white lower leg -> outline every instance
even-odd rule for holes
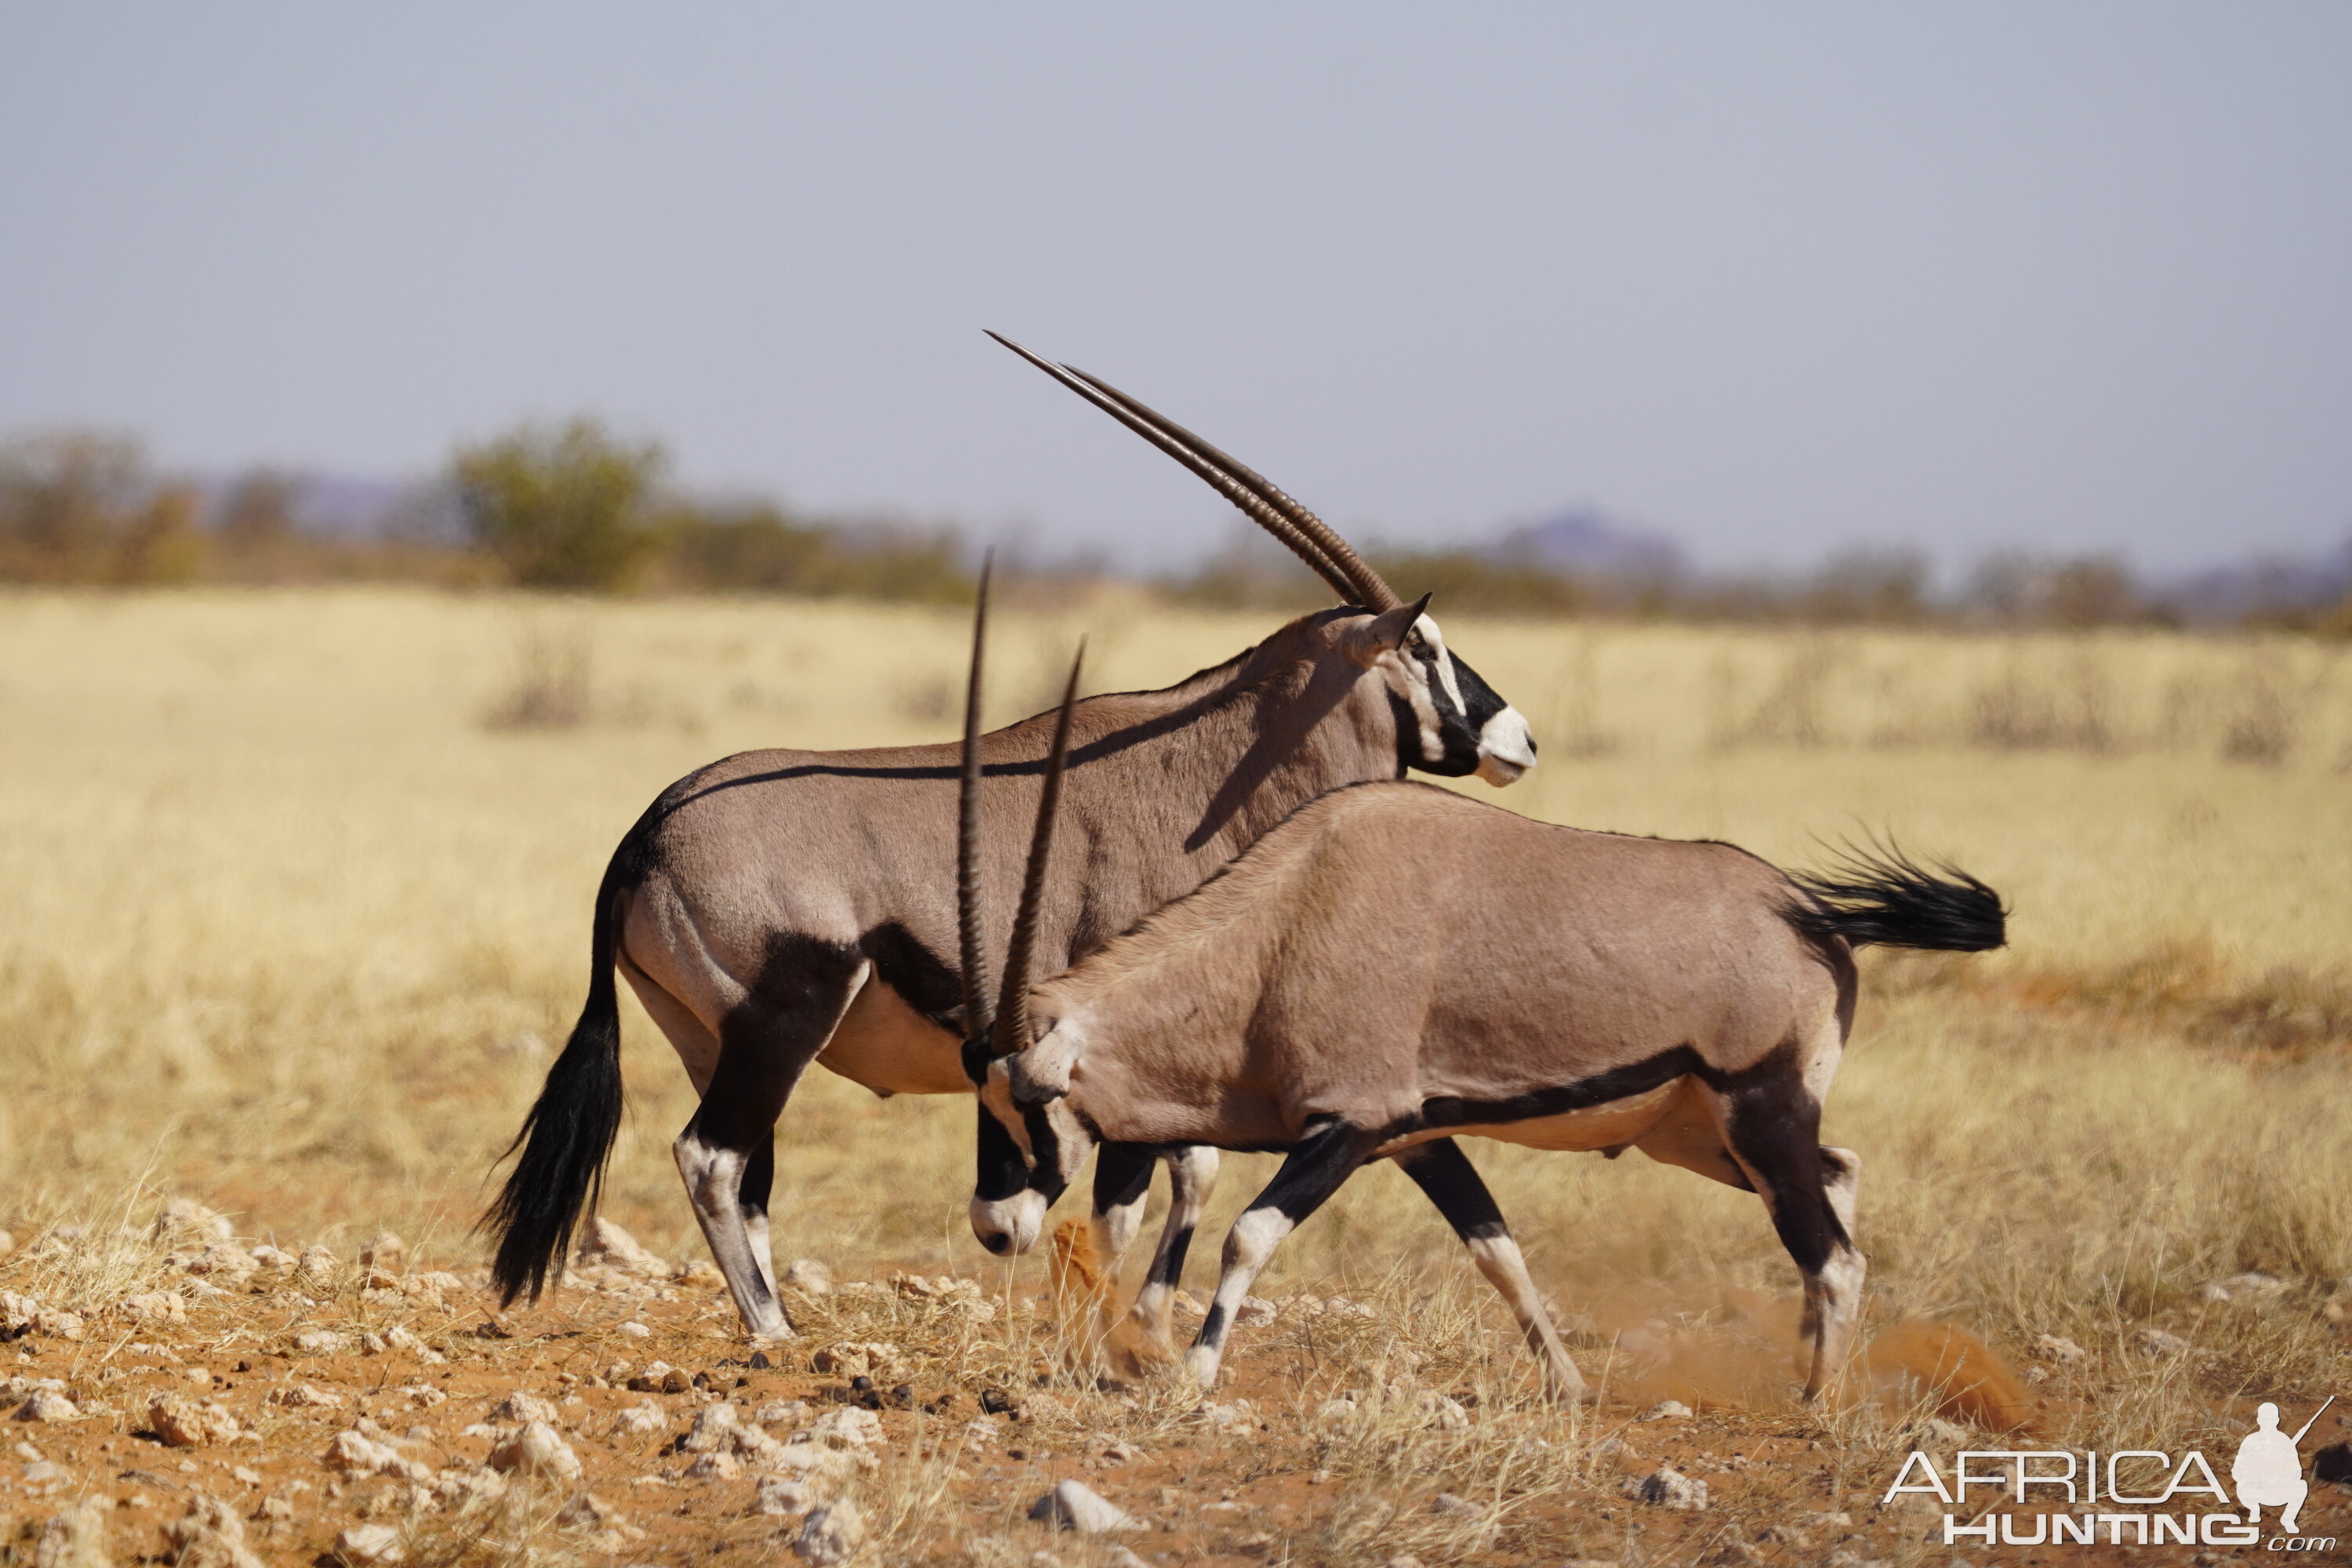
[[[1557,1401],[1586,1398],[1588,1390],[1580,1372],[1559,1341],[1538,1293],[1527,1271],[1522,1252],[1508,1233],[1473,1238],[1465,1243],[1478,1268],[1511,1307],[1529,1346],[1544,1367],[1548,1391]]]
[[[1854,1235],[1860,1160],[1852,1151],[1822,1146],[1826,1200],[1850,1241],[1833,1251],[1817,1278],[1807,1281],[1808,1316],[1815,1325],[1814,1359],[1807,1379],[1806,1398],[1815,1398],[1850,1356],[1858,1327],[1862,1289],[1866,1274],[1866,1259],[1850,1242]]]
[[[755,1253],[740,1204],[740,1182],[748,1161],[741,1152],[708,1146],[689,1131],[674,1142],[673,1152],[697,1218],[727,1283],[747,1331],[754,1336],[792,1337],[793,1331]]]
[[[1181,1271],[1173,1258],[1179,1247],[1188,1246],[1215,1184],[1219,1163],[1218,1150],[1196,1145],[1167,1159],[1171,1181],[1171,1204],[1149,1272],[1129,1316],[1157,1350],[1171,1351],[1171,1310]]]
[[[1202,1327],[1185,1360],[1195,1384],[1205,1394],[1215,1384],[1227,1333],[1244,1297],[1281,1241],[1294,1227],[1294,1221],[1279,1208],[1270,1207],[1248,1209],[1237,1221],[1225,1241],[1220,1281]]]

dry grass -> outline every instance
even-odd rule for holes
[[[661,784],[709,757],[757,744],[863,744],[947,736],[965,627],[960,613],[771,603],[574,605],[373,591],[0,598],[0,867],[12,894],[0,921],[0,1223],[23,1241],[67,1222],[83,1237],[0,1263],[0,1289],[94,1308],[184,1280],[144,1231],[160,1196],[186,1193],[231,1213],[249,1238],[351,1245],[385,1224],[461,1270],[484,1180],[579,1003],[590,893],[612,843]],[[1450,640],[1536,720],[1548,763],[1499,802],[1557,821],[1733,841],[1797,863],[1823,837],[1876,827],[1981,874],[2016,904],[2013,951],[1984,960],[1878,963],[1829,1127],[1860,1153],[1874,1324],[1921,1315],[1964,1323],[2013,1360],[2052,1333],[2090,1352],[2036,1385],[2045,1441],[2227,1449],[2234,1399],[2314,1397],[2347,1385],[2343,1279],[2352,1273],[2352,1104],[2342,1092],[2352,946],[2352,701],[2337,654],[2310,644],[2114,634],[2006,638],[1450,623]],[[1364,1174],[1288,1246],[1261,1293],[1349,1294],[1375,1316],[1297,1315],[1239,1342],[1236,1367],[1269,1431],[1245,1442],[1202,1432],[1179,1390],[1151,1384],[1128,1403],[1068,1389],[1053,1452],[1105,1432],[1163,1455],[1186,1506],[1232,1489],[1244,1507],[1191,1547],[1338,1563],[1591,1555],[1674,1561],[1592,1446],[1660,1391],[1724,1406],[1709,1450],[1793,1451],[1780,1490],[1727,1504],[1674,1539],[1695,1553],[1883,1485],[1905,1425],[1875,1405],[1821,1417],[1796,1410],[1772,1320],[1793,1279],[1753,1200],[1637,1160],[1588,1161],[1472,1146],[1613,1402],[1566,1415],[1538,1405],[1518,1342],[1419,1194],[1386,1167]],[[968,1392],[1059,1358],[1049,1322],[1024,1303],[1043,1266],[1003,1271],[968,1238],[968,1105],[876,1100],[820,1074],[788,1113],[780,1152],[778,1248],[877,1279],[896,1266],[977,1276],[1015,1310],[952,1336],[887,1292],[807,1305],[811,1335],[922,1343],[918,1372]],[[982,1461],[906,1437],[862,1495],[903,1557],[1024,1563],[1040,1542],[1017,1515],[1037,1467],[990,1482]],[[1239,648],[1264,622],[1100,606],[1003,619],[1001,689],[1041,689],[1081,628],[1098,688],[1160,685]],[[690,1102],[669,1050],[632,1008],[625,1047],[633,1103],[606,1208],[672,1257],[700,1256],[666,1149]],[[583,1551],[543,1513],[455,1534],[411,1561],[509,1562]],[[212,1337],[278,1334],[305,1316],[285,1289],[205,1323]],[[675,1310],[704,1363],[725,1355],[726,1313],[706,1292]],[[1265,1157],[1233,1158],[1207,1238],[1271,1171]],[[2204,1282],[2249,1270],[2277,1276],[2277,1290],[2207,1303]],[[1465,1426],[1431,1417],[1433,1394],[1478,1398]],[[2150,1325],[2187,1338],[2186,1356],[2137,1352]],[[554,726],[518,710],[552,691],[576,707]],[[448,1337],[480,1315],[470,1300],[425,1325]],[[445,1337],[493,1371],[516,1351]]]

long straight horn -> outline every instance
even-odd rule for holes
[[[1007,951],[1004,973],[997,1005],[992,1054],[1001,1058],[1026,1049],[1034,1041],[1028,1012],[1029,978],[1045,872],[1048,864],[1084,653],[1083,640],[1072,664],[1059,711],[1042,787],[1021,897]]]
[[[1293,552],[1342,596],[1382,610],[1401,602],[1370,568],[1321,520],[1255,472],[1140,403],[1074,367],[1055,363],[991,331],[988,335],[1109,414],[1196,475]]]
[[[993,552],[984,554],[978,584],[967,689],[960,784],[956,882],[965,1033],[968,1039],[988,1035],[992,1026],[984,947],[982,940],[978,858],[981,775],[982,698],[988,604]]]
[[[1102,380],[1072,365],[1060,367],[1129,412],[1218,467],[1282,516],[1323,553],[1341,580],[1333,584],[1349,591],[1366,606],[1380,612],[1395,607],[1402,602],[1370,566],[1328,524],[1271,481],[1222,450]]]

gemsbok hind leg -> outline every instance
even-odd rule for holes
[[[731,1012],[720,1026],[719,1056],[696,1113],[673,1143],[673,1152],[694,1212],[749,1333],[756,1338],[789,1338],[794,1333],[776,1290],[769,1244],[767,1207],[772,1181],[774,1129],[791,1092],[833,1033],[854,994],[860,966],[844,963],[839,972],[796,974],[791,984],[764,983]]]
[[[1588,1398],[1584,1379],[1559,1339],[1540,1295],[1528,1273],[1521,1252],[1490,1193],[1465,1154],[1452,1139],[1439,1139],[1404,1150],[1391,1158],[1433,1202],[1470,1252],[1480,1271],[1511,1307],[1529,1348],[1543,1367],[1547,1392],[1557,1402]]]
[[[1777,1079],[1739,1088],[1717,1097],[1726,1143],[1766,1204],[1778,1235],[1803,1276],[1805,1305],[1800,1332],[1812,1347],[1803,1391],[1808,1403],[1817,1399],[1851,1353],[1858,1322],[1866,1263],[1852,1238],[1859,1159],[1850,1152],[1819,1145],[1820,1104],[1801,1082]]]
[[[1203,1394],[1215,1384],[1228,1331],[1244,1298],[1283,1239],[1334,1194],[1378,1146],[1381,1135],[1335,1119],[1323,1121],[1292,1149],[1271,1182],[1236,1220],[1226,1239],[1216,1293],[1186,1358],[1186,1368]]]
[[[1170,1313],[1194,1233],[1215,1185],[1220,1163],[1218,1150],[1195,1144],[1164,1156],[1171,1177],[1171,1204],[1152,1262],[1128,1317],[1155,1358],[1174,1355]]]

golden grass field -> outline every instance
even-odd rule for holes
[[[1874,959],[1826,1135],[1863,1154],[1862,1225],[1875,1325],[1922,1316],[1965,1326],[2018,1365],[2040,1366],[2038,1443],[2230,1451],[2257,1397],[2301,1410],[2352,1387],[2352,664],[2341,644],[2133,632],[2049,637],[1448,622],[1449,641],[1534,722],[1544,765],[1495,801],[1550,821],[1737,842],[1787,865],[1820,857],[1820,840],[1883,831],[1982,876],[2013,904],[2011,950],[1972,960]],[[487,1183],[584,989],[590,897],[610,847],[662,784],[718,754],[762,745],[851,746],[949,738],[968,626],[958,611],[724,600],[598,603],[377,590],[0,596],[0,1223],[17,1241],[0,1286],[107,1320],[110,1294],[181,1286],[144,1227],[166,1197],[210,1205],[247,1238],[352,1251],[387,1226],[429,1268],[469,1271]],[[1790,1298],[1796,1279],[1754,1200],[1669,1169],[1471,1144],[1543,1282],[1580,1325],[1580,1358],[1622,1369],[1614,1400],[1588,1414],[1529,1408],[1524,1352],[1440,1221],[1395,1172],[1368,1171],[1284,1248],[1260,1294],[1344,1293],[1374,1305],[1373,1327],[1237,1333],[1235,1373],[1265,1408],[1365,1391],[1346,1430],[1185,1439],[1188,1468],[1147,1512],[1181,1513],[1214,1489],[1236,1490],[1234,1517],[1181,1535],[1183,1559],[1678,1562],[1684,1550],[1808,1562],[1829,1552],[1755,1537],[1882,1490],[1907,1442],[1899,1411],[1807,1412],[1726,1304]],[[857,1279],[953,1272],[1018,1307],[1045,1267],[990,1260],[969,1237],[969,1102],[891,1100],[814,1073],[782,1127],[775,1247]],[[1096,689],[1164,685],[1255,640],[1269,619],[1176,613],[1108,596],[1066,610],[1000,616],[996,721],[1038,706],[1082,630]],[[879,1561],[1096,1560],[1019,1521],[1021,1476],[916,1442],[864,1485]],[[1660,1391],[1695,1400],[1712,1444],[1793,1445],[1788,1481],[1696,1525],[1633,1518],[1592,1447]],[[702,1256],[667,1148],[691,1109],[684,1074],[633,1002],[624,1005],[631,1106],[604,1210],[673,1260]],[[720,1541],[776,1545],[714,1500],[709,1529],[666,1495],[661,1531],[626,1547],[514,1513],[495,1546],[412,1525],[411,1563],[472,1554],[685,1562]],[[1026,1366],[1041,1321],[1024,1306],[927,1363],[950,1387]],[[192,1301],[190,1335],[260,1347],[300,1319],[284,1293]],[[1066,1420],[1172,1453],[1182,1399],[1157,1384],[1113,1410],[1070,1405]],[[129,1338],[95,1331],[82,1342],[16,1342],[19,1374],[98,1379]],[[92,1448],[70,1485],[0,1490],[25,1539],[69,1500],[124,1489]],[[732,1316],[703,1283],[658,1326],[715,1365]],[[1854,1561],[1947,1561],[1893,1512],[1851,1531]],[[1235,1156],[1192,1268],[1205,1284],[1223,1224],[1273,1168],[1269,1157]],[[1381,1389],[1484,1392],[1468,1431],[1429,1427]],[[299,1532],[257,1551],[307,1563],[337,1523],[314,1492]],[[2352,1536],[2345,1493],[2317,1487],[2305,1521]],[[822,1324],[857,1311],[906,1314],[887,1295],[803,1305]],[[493,1381],[515,1342],[479,1342],[454,1360]],[[2206,1282],[2253,1271],[2278,1283],[2207,1301]],[[2083,1363],[2031,1363],[2041,1335],[2077,1341]],[[432,1321],[455,1336],[485,1308],[471,1296]],[[2185,1354],[2135,1350],[2149,1327],[2183,1336]],[[1441,1486],[1473,1499],[1473,1514],[1427,1512]]]

